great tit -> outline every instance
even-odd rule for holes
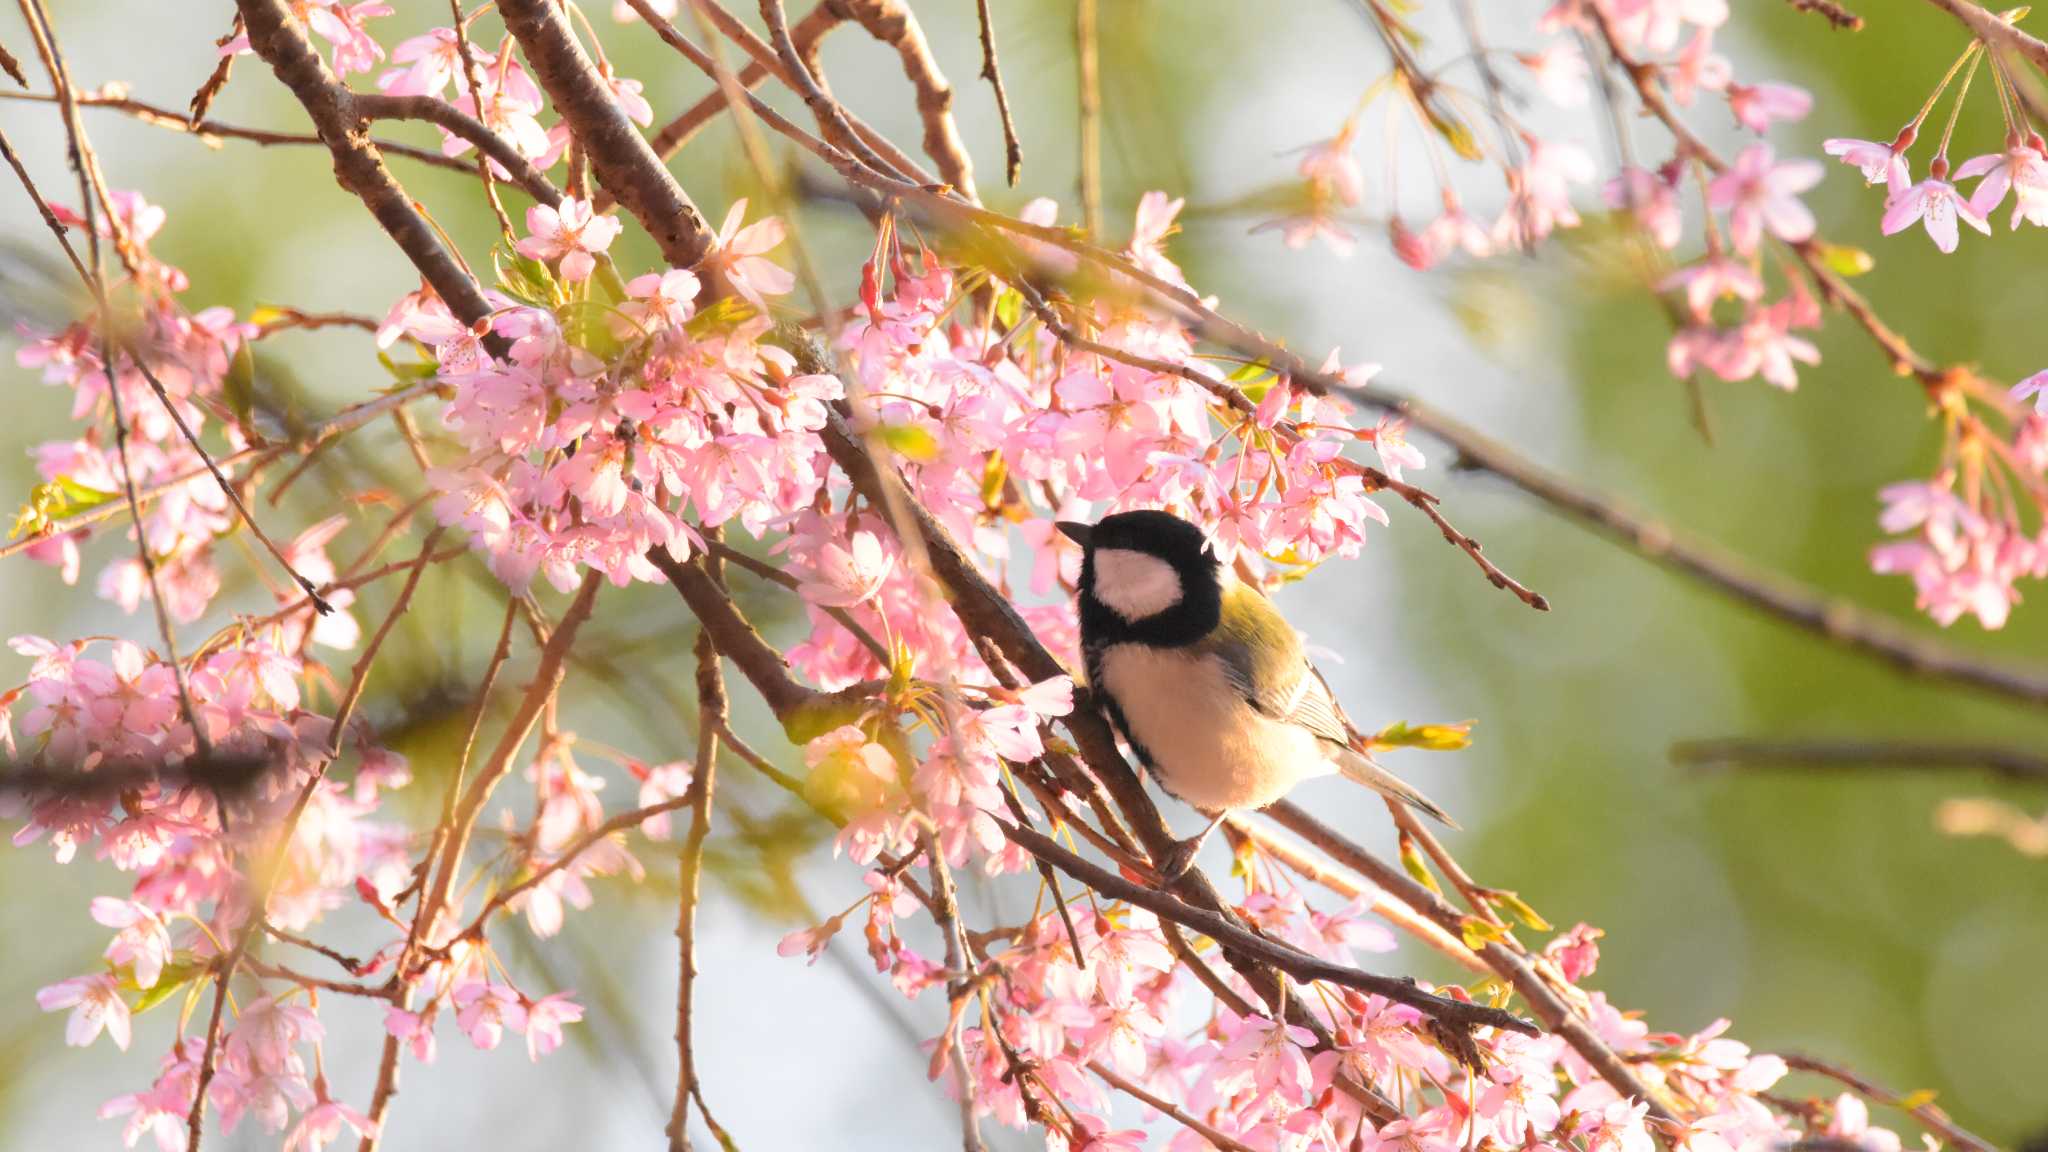
[[[1258,809],[1277,801],[1303,780],[1336,772],[1455,827],[1455,822],[1434,802],[1381,767],[1367,753],[1321,675],[1307,659],[1301,639],[1261,590],[1238,579],[1217,557],[1201,529],[1166,512],[1145,510],[1113,514],[1092,525],[1062,520],[1056,527],[1085,550],[1078,595],[1081,642],[1090,687],[1127,743],[1164,790],[1212,818],[1200,834],[1181,843],[1161,872],[1169,880],[1186,871],[1203,841],[1229,811]]]

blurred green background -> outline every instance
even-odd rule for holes
[[[1597,986],[1661,1030],[1694,1031],[1725,1015],[1745,1042],[1836,1057],[1899,1089],[1932,1088],[1958,1120],[2007,1145],[2048,1125],[2048,866],[1995,841],[1945,839],[1931,813],[1949,795],[2040,797],[1970,776],[1703,774],[1669,764],[1673,741],[1719,736],[1980,738],[2038,747],[2045,724],[2024,709],[1900,676],[1695,588],[1483,478],[1446,474],[1442,452],[1419,478],[1510,572],[1549,595],[1556,610],[1540,616],[1495,591],[1406,508],[1358,561],[1330,566],[1284,594],[1296,620],[1347,660],[1326,670],[1360,723],[1477,718],[1478,745],[1457,757],[1398,756],[1396,763],[1466,819],[1453,845],[1483,882],[1516,889],[1561,927],[1583,919],[1608,931]],[[1679,526],[1893,617],[1911,616],[1908,582],[1867,572],[1879,485],[1926,474],[1937,449],[1918,389],[1893,377],[1858,332],[1832,319],[1798,393],[1708,382],[1714,443],[1693,430],[1685,391],[1663,371],[1664,316],[1596,232],[1522,257],[1419,275],[1395,262],[1369,220],[1354,258],[1285,250],[1237,206],[1291,179],[1290,149],[1330,134],[1385,63],[1371,32],[1348,4],[1102,1],[1103,160],[1110,235],[1122,238],[1138,195],[1157,187],[1190,199],[1173,252],[1197,287],[1314,358],[1332,345],[1528,454]],[[743,1148],[893,1148],[954,1141],[952,1108],[924,1080],[914,1039],[936,1031],[935,1004],[902,1005],[849,949],[809,969],[771,954],[781,933],[841,908],[861,887],[775,791],[730,769],[706,924],[706,1092]],[[451,1031],[437,1066],[408,1071],[387,1147],[657,1147],[672,1076],[673,862],[654,848],[647,886],[617,888],[517,962],[592,1002],[578,1045],[535,1068],[513,1050],[477,1055]],[[114,186],[138,188],[171,214],[156,251],[191,274],[190,306],[280,304],[375,313],[417,281],[312,149],[221,149],[95,111],[88,119]],[[54,865],[38,845],[0,854],[0,1149],[114,1146],[119,1129],[90,1115],[104,1098],[146,1085],[169,1038],[169,1008],[140,1020],[134,1052],[62,1049],[62,1019],[35,1012],[33,989],[89,968],[104,938],[85,903],[119,883],[98,864]],[[1880,196],[1837,167],[1813,199],[1830,237],[1878,256],[1862,288],[1926,353],[2011,380],[2043,367],[2032,282],[2047,250],[2035,232],[1966,238],[1949,258],[1917,234],[1879,238]],[[1777,136],[1781,153],[1816,154],[1821,136],[1888,137],[1964,44],[1956,26],[1930,7],[1890,0],[1859,6],[1870,27],[1850,36],[1774,3],[1743,5],[1719,42],[1745,79],[1780,78],[1814,89],[1818,111]],[[1001,50],[1026,154],[1023,187],[1004,189],[993,101],[978,81],[973,4],[917,6],[950,78],[986,200],[1004,209],[1047,194],[1078,219],[1072,6],[996,2]],[[429,580],[383,663],[365,710],[417,766],[412,816],[433,803],[499,617],[479,568],[465,563]],[[686,616],[664,589],[608,593],[582,648],[593,659],[564,723],[649,760],[690,755]],[[231,6],[62,0],[52,6],[79,84],[129,81],[137,98],[179,108],[208,71]],[[386,383],[360,332],[292,333],[265,345],[264,402],[316,418]],[[153,631],[21,558],[0,567],[0,633],[151,635]],[[19,191],[0,192],[0,307],[8,320],[47,327],[70,305],[48,242]],[[335,494],[411,476],[396,436],[382,425],[345,442],[266,519],[281,538],[333,511]],[[918,137],[896,60],[855,29],[837,31],[823,54],[837,91],[898,141]],[[69,432],[68,404],[7,360],[0,493],[19,500],[35,481],[28,447]],[[710,89],[639,26],[611,29],[600,3],[591,7],[619,71],[640,78],[662,119]],[[495,235],[471,179],[398,161],[398,175],[480,265]],[[715,221],[734,197],[761,194],[722,121],[677,158],[675,171]],[[346,1004],[329,1009],[328,1074],[346,1099],[365,1100],[378,1035],[373,1013]],[[303,130],[303,117],[261,65],[245,58],[212,115],[231,123]],[[0,122],[50,194],[69,200],[56,117],[48,106],[0,102]],[[811,204],[801,218],[839,297],[850,300],[865,230],[838,207]],[[2031,603],[1997,636],[1960,623],[1946,639],[1987,653],[2048,658],[2048,615]],[[1301,798],[1377,844],[1388,840],[1375,806],[1326,781]],[[1611,132],[1599,109],[1530,114],[1531,125],[1611,157]],[[1493,43],[1527,50],[1541,3],[1480,4]],[[1376,105],[1359,140],[1376,219],[1385,214],[1388,139]],[[1412,223],[1436,202],[1407,125],[1398,195]],[[375,26],[385,44],[446,18],[439,4],[405,4]],[[1956,154],[1996,145],[1990,92],[1979,90]],[[1460,52],[1445,12],[1422,16],[1434,60]],[[260,610],[269,597],[241,570],[218,605]],[[1495,177],[1462,173],[1467,204],[1496,211]],[[1693,119],[1717,141],[1735,140],[1722,109],[1697,107]],[[25,56],[29,40],[15,13],[0,14],[0,42]],[[652,246],[629,230],[621,265],[650,267]],[[378,521],[361,510],[337,554],[362,546]],[[1640,153],[1662,159],[1659,132],[1630,123]],[[86,578],[123,544],[108,535],[89,549]],[[374,620],[392,591],[380,587],[357,610]],[[610,769],[613,803],[630,803],[631,783]],[[272,1144],[248,1128],[215,1148]],[[1389,961],[1441,976],[1430,955]],[[744,708],[765,749],[791,756]],[[971,912],[1004,895],[969,890]],[[26,674],[9,653],[0,683]]]

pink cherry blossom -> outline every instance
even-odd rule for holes
[[[1604,197],[1609,207],[1630,212],[1640,227],[1662,248],[1674,249],[1682,238],[1683,214],[1675,188],[1665,174],[1634,167],[1624,169],[1605,186]]]
[[[766,254],[780,245],[785,237],[784,223],[778,217],[768,217],[742,227],[748,201],[743,198],[734,202],[718,232],[716,249],[704,262],[705,269],[721,274],[737,293],[764,313],[768,308],[766,297],[788,293],[796,282],[793,274],[766,258]]]
[[[1954,252],[1958,242],[1957,219],[1989,236],[1990,228],[1984,217],[1973,208],[1947,180],[1931,177],[1917,184],[1906,186],[1903,177],[1893,180],[1893,190],[1880,226],[1884,235],[1892,235],[1921,222],[1938,249],[1944,253]]]
[[[2036,373],[2022,380],[2011,389],[2009,395],[2014,402],[2023,402],[2031,397],[2036,414],[2048,416],[2048,370]]]
[[[570,999],[571,993],[561,992],[546,996],[527,1005],[525,1029],[529,1058],[536,1062],[543,1056],[559,1048],[563,1040],[562,1025],[582,1020],[584,1013],[583,1008]]]
[[[1726,90],[1730,108],[1739,123],[1759,134],[1767,132],[1774,120],[1795,121],[1804,118],[1812,108],[1813,99],[1810,93],[1795,86],[1771,82],[1752,85],[1730,83]]]
[[[1739,153],[1732,168],[1711,180],[1708,197],[1713,207],[1730,211],[1730,236],[1739,252],[1754,254],[1766,229],[1777,238],[1794,243],[1811,238],[1815,228],[1814,215],[1798,197],[1822,179],[1821,165],[1808,159],[1777,161],[1769,145],[1755,143]]]
[[[68,979],[40,989],[36,996],[39,1007],[46,1012],[72,1008],[66,1028],[66,1044],[75,1047],[86,1047],[104,1030],[118,1048],[125,1051],[131,1040],[129,1008],[121,998],[114,977],[102,974]]]
[[[505,986],[481,981],[473,981],[456,985],[451,996],[456,1006],[458,1025],[476,1047],[488,1051],[497,1046],[507,1028],[522,1030],[526,1022],[525,1011],[516,992]]]
[[[1895,146],[1848,138],[1832,138],[1822,142],[1825,153],[1859,169],[1868,186],[1884,182],[1896,193],[1908,182],[1906,161]]]
[[[596,257],[606,250],[623,228],[618,219],[609,215],[595,215],[591,203],[572,198],[563,198],[559,208],[537,203],[528,209],[526,220],[530,235],[518,241],[517,248],[520,253],[537,260],[559,261],[558,270],[564,280],[572,283],[587,279],[595,267]]]
[[[1964,162],[1954,171],[1957,179],[1982,178],[1968,201],[1970,210],[1980,217],[1988,218],[2010,191],[2015,200],[2009,227],[2016,230],[2023,219],[2035,225],[2048,225],[2048,159],[2028,142],[2012,144],[2005,152],[1975,157]]]

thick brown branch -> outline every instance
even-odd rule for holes
[[[265,61],[305,108],[334,158],[337,182],[358,197],[456,316],[470,323],[488,314],[490,308],[473,278],[442,245],[437,234],[389,172],[354,105],[355,97],[333,75],[284,0],[237,0],[254,52]]]
[[[604,77],[582,48],[562,9],[552,0],[500,0],[499,9],[508,30],[523,48],[532,71],[588,157],[599,182],[616,196],[620,205],[646,229],[669,264],[682,269],[697,264],[715,248],[716,239],[697,208],[621,108]]]
[[[935,164],[941,177],[966,199],[978,201],[971,160],[958,131],[952,111],[954,91],[942,73],[915,15],[903,0],[833,0],[841,15],[854,21],[897,53],[903,72],[916,91],[916,104],[923,126],[923,149]],[[1008,126],[1007,110],[1003,119]]]
[[[650,550],[647,558],[666,575],[722,654],[733,661],[774,713],[786,722],[797,712],[823,695],[795,680],[781,654],[760,636],[706,569],[700,556],[687,562],[679,561],[662,548]]]

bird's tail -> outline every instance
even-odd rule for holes
[[[1442,808],[1419,791],[1390,773],[1367,754],[1346,748],[1333,758],[1340,773],[1350,779],[1426,814],[1454,830],[1460,827]]]

